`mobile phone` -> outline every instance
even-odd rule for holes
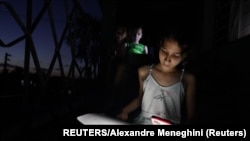
[[[166,119],[164,119],[160,117],[156,116],[152,116],[151,119],[153,125],[173,125],[172,122]]]

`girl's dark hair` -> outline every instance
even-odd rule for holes
[[[185,65],[187,63],[189,55],[191,52],[189,37],[183,32],[176,30],[170,30],[172,31],[165,32],[161,35],[159,45],[159,50],[162,47],[165,41],[170,40],[178,42],[179,46],[180,47],[182,51],[182,55],[185,54],[185,58],[184,59],[180,65],[181,66],[177,66],[180,68],[181,67],[185,67],[181,65]]]
[[[116,32],[120,31],[120,32],[124,33],[127,32],[125,33],[129,32],[126,30],[128,30],[126,26],[122,25],[120,25],[116,27]]]
[[[175,31],[170,31],[172,32],[167,32],[164,34],[162,36],[160,40],[160,46],[158,47],[162,47],[164,42],[167,40],[172,40],[178,42],[180,49],[181,47],[182,53],[183,54],[189,54],[190,48],[188,40],[188,37],[184,35],[184,33],[183,32]]]

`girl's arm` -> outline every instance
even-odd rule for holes
[[[123,120],[127,120],[128,118],[128,114],[138,108],[141,104],[142,99],[143,95],[143,81],[146,76],[148,71],[148,67],[142,67],[138,69],[138,73],[139,85],[139,93],[138,97],[133,100],[133,101],[123,108],[121,112],[117,117]]]
[[[148,48],[145,44],[144,46],[144,50],[145,54],[149,54]]]
[[[196,82],[195,77],[191,74],[186,74],[185,76],[185,80],[187,85],[186,92],[186,101],[187,121],[185,122],[189,123],[192,123],[194,119],[195,113],[195,100],[196,86]]]

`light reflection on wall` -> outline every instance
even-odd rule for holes
[[[231,11],[230,15],[229,32],[229,37],[230,41],[232,41],[238,39],[239,39],[250,34],[250,0],[232,0]]]

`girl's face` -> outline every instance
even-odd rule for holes
[[[139,43],[139,42],[142,37],[143,33],[141,28],[138,28],[136,32],[134,33],[133,38],[133,42]]]
[[[160,63],[163,69],[165,70],[169,70],[173,69],[183,60],[182,51],[178,43],[179,42],[177,42],[173,40],[165,40],[163,43],[163,44],[159,51],[159,57]]]
[[[142,33],[143,35],[142,30],[140,27],[137,31],[136,36],[136,40],[139,41],[142,37]]]

